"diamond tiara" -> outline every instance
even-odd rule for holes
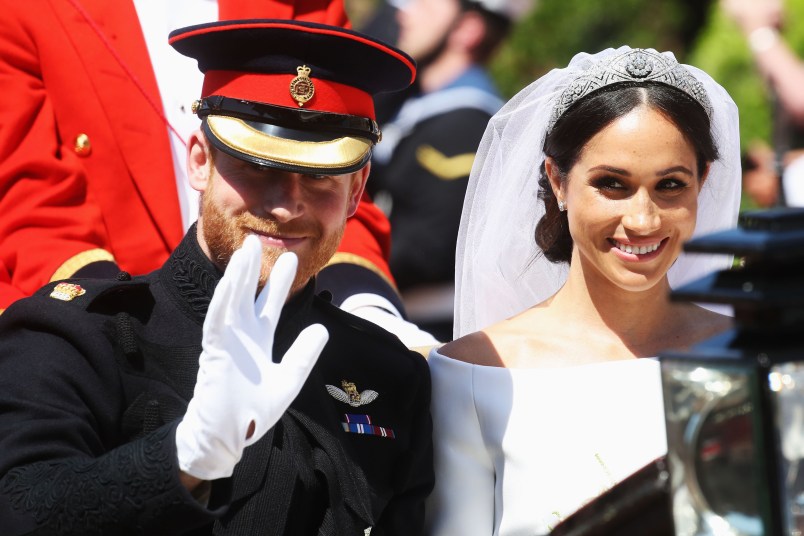
[[[614,56],[594,66],[574,80],[559,96],[553,108],[547,130],[549,133],[557,121],[572,105],[596,90],[615,84],[627,82],[649,82],[660,83],[674,87],[686,93],[701,105],[711,119],[712,107],[703,85],[688,70],[669,55],[663,55],[652,49],[633,49]]]

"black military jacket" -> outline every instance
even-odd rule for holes
[[[207,505],[197,502],[179,482],[174,430],[194,390],[204,316],[220,274],[201,252],[193,228],[162,269],[146,276],[118,280],[75,280],[86,293],[69,298],[80,289],[52,284],[9,308],[0,319],[0,534],[7,536],[26,534],[235,534],[239,535],[370,534],[421,534],[425,500],[433,483],[429,372],[425,361],[384,330],[340,310],[314,294],[312,283],[286,304],[277,329],[274,356],[282,356],[303,327],[318,322],[327,327],[330,339],[299,395],[277,425],[264,438],[246,450],[232,478],[215,481]]]

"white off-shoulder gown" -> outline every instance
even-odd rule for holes
[[[659,363],[655,358],[608,362],[562,368],[505,368],[474,365],[447,358],[433,349],[429,358],[432,377],[432,406],[436,484],[427,506],[428,530],[432,536],[455,535],[533,536],[548,533],[561,519],[624,478],[667,452]]]

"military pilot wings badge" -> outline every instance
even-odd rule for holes
[[[359,392],[355,383],[343,380],[341,382],[342,389],[332,385],[327,384],[326,388],[330,395],[339,401],[348,404],[353,407],[357,407],[368,404],[375,400],[380,395],[375,391],[369,389]]]

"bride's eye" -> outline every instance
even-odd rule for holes
[[[625,189],[623,182],[619,179],[615,177],[611,176],[605,176],[596,178],[591,181],[591,185],[599,190],[605,190],[610,191],[621,190]]]
[[[675,191],[682,190],[688,186],[687,181],[681,179],[673,178],[667,178],[659,182],[657,186],[657,190],[668,191]]]

